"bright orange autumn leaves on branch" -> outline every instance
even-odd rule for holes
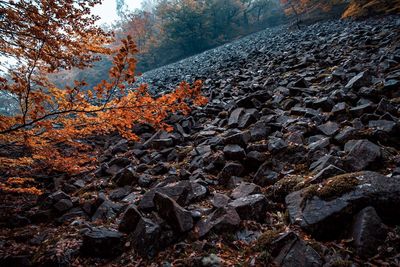
[[[9,71],[0,78],[0,92],[15,99],[15,103],[19,108],[19,113],[12,116],[0,115],[0,148],[5,149],[15,147],[23,147],[24,155],[16,157],[0,154],[0,175],[4,175],[0,187],[4,191],[19,192],[12,180],[3,180],[7,177],[23,175],[27,178],[31,173],[58,172],[74,174],[87,170],[90,162],[94,160],[89,152],[92,148],[83,141],[87,137],[117,132],[122,136],[132,141],[138,138],[130,131],[135,124],[146,123],[158,128],[170,130],[170,126],[163,123],[169,114],[175,112],[189,113],[191,105],[204,105],[208,100],[201,95],[201,82],[197,81],[191,86],[183,81],[175,91],[156,98],[149,93],[145,84],[135,89],[130,88],[135,81],[135,71],[136,61],[134,57],[137,50],[131,37],[122,40],[122,45],[115,52],[105,47],[112,41],[111,36],[94,25],[96,18],[90,15],[90,8],[101,1],[83,1],[61,0],[55,1],[37,0],[35,1],[0,1],[0,30],[0,55],[17,63],[13,66],[2,61],[1,67]],[[74,87],[58,88],[47,78],[48,74],[62,69],[75,67],[83,68],[88,66],[97,59],[97,54],[113,54],[113,66],[109,72],[109,81],[103,81],[93,88],[87,89],[84,81],[76,81]],[[32,189],[29,193],[38,193]]]
[[[332,7],[332,6],[337,4],[341,2],[343,2],[343,0],[280,0],[281,4],[283,7],[286,14],[291,15],[295,14],[297,15],[299,14],[311,12],[319,9],[323,11],[329,11]]]

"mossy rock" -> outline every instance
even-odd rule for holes
[[[292,192],[302,189],[302,186],[304,186],[304,180],[302,176],[288,176],[284,178],[283,178],[274,184],[274,186],[270,189],[272,190],[268,193],[268,197],[274,200],[279,202],[283,202],[286,196],[287,195]]]
[[[357,177],[362,173],[352,173],[350,174],[345,174],[333,177],[334,178],[329,179],[322,184],[315,184],[308,187],[303,193],[304,198],[303,203],[308,200],[315,196],[316,196],[323,200],[328,201],[336,198],[342,196],[342,195],[351,191],[361,183]]]

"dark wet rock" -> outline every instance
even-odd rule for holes
[[[234,128],[238,127],[239,123],[240,116],[241,116],[244,111],[244,108],[238,108],[234,110],[233,110],[231,114],[230,115],[228,122],[228,126],[232,128]]]
[[[149,258],[153,258],[158,252],[161,247],[160,241],[161,233],[161,229],[159,225],[151,220],[142,217],[139,221],[134,232],[132,234],[132,241],[134,245],[135,249],[141,256]]]
[[[253,182],[258,185],[262,186],[271,185],[275,183],[278,179],[278,173],[277,173],[271,169],[271,163],[267,161],[261,165],[255,174],[253,178]]]
[[[69,200],[71,200],[71,197],[69,195],[62,191],[57,191],[48,196],[48,199],[53,203],[55,203],[59,201],[64,199]]]
[[[210,231],[223,232],[231,231],[236,230],[239,226],[241,220],[238,214],[234,208],[228,206],[226,207],[217,208],[214,212],[200,220],[195,227],[194,233],[197,238],[201,238],[207,235]]]
[[[303,116],[306,117],[310,118],[322,115],[316,110],[310,108],[296,107],[298,106],[291,108],[291,115]]]
[[[249,126],[255,122],[259,116],[258,110],[256,109],[247,109],[243,112],[245,113],[241,116],[238,124],[238,128],[241,129],[247,128]]]
[[[330,155],[324,155],[316,161],[311,164],[310,167],[310,171],[311,169],[314,173],[318,173],[330,165],[332,165],[339,166],[340,162],[340,159],[337,157]]]
[[[383,131],[389,134],[393,133],[395,131],[396,127],[397,126],[395,122],[386,120],[373,120],[368,122],[370,123],[368,124],[369,128],[372,128],[381,131]]]
[[[371,81],[371,76],[366,72],[361,72],[355,76],[347,83],[345,87],[349,89],[358,89],[364,86],[368,86]]]
[[[312,183],[319,183],[325,180],[325,179],[345,173],[345,171],[333,165],[329,165],[316,174],[309,182]]]
[[[377,145],[373,143],[368,140],[351,140],[345,144],[345,151],[349,153],[346,155],[345,160],[347,167],[352,171],[358,171],[367,169],[374,166],[373,165],[381,160],[382,155],[381,148]]]
[[[321,150],[328,147],[330,144],[330,138],[326,137],[328,138],[322,138],[314,142],[313,142],[308,145],[308,149],[313,152],[313,151],[320,150]]]
[[[347,113],[348,109],[348,107],[346,103],[342,102],[341,103],[337,103],[332,109],[331,112],[335,115],[342,115]]]
[[[333,100],[331,98],[327,97],[323,97],[311,102],[311,107],[315,109],[320,109],[325,112],[330,112],[335,104]]]
[[[229,203],[229,206],[233,207],[239,215],[241,219],[246,220],[264,221],[266,213],[268,206],[268,202],[265,196],[261,194],[254,194],[243,197],[239,198]]]
[[[124,232],[133,232],[136,228],[137,225],[142,217],[142,215],[135,205],[129,205],[123,214],[119,225],[119,231]]]
[[[273,241],[271,245],[274,249],[273,253],[272,253],[274,257],[273,261],[276,265],[281,266],[289,267],[296,266],[322,266],[324,261],[320,255],[308,244],[304,241],[300,239],[297,235],[292,232],[286,234]]]
[[[366,114],[373,112],[376,106],[370,103],[365,103],[367,104],[364,104],[354,107],[349,110],[353,117],[360,117]]]
[[[128,195],[131,191],[131,187],[130,186],[126,186],[124,187],[120,187],[115,189],[111,191],[109,196],[110,200],[117,201],[121,200]]]
[[[348,225],[353,215],[360,210],[368,206],[373,206],[382,217],[392,221],[398,221],[400,218],[395,211],[396,207],[400,204],[400,177],[387,177],[377,173],[367,171],[336,176],[329,179],[321,185],[314,185],[292,193],[286,197],[286,202],[291,222],[298,224],[318,238],[336,238],[338,234],[343,230],[343,225]]]
[[[356,136],[357,132],[357,131],[354,127],[348,126],[347,126],[343,129],[334,137],[335,141],[341,144],[343,144],[352,139]]]
[[[228,162],[223,168],[221,172],[219,174],[218,180],[221,185],[226,185],[231,177],[234,176],[240,176],[244,171],[245,170],[242,164],[237,162]]]
[[[193,220],[190,212],[186,210],[169,197],[163,194],[156,192],[154,198],[154,203],[159,214],[163,218],[175,229],[180,232],[186,232],[192,229],[193,225]]]
[[[211,201],[212,205],[216,208],[219,208],[227,206],[227,205],[231,199],[227,196],[228,195],[218,193],[214,193],[212,198]]]
[[[227,144],[232,144],[236,145],[245,146],[247,145],[250,139],[250,135],[249,132],[245,131],[247,132],[240,132],[229,135],[223,139],[224,144],[229,145]]]
[[[246,155],[246,154],[243,148],[242,148],[238,145],[228,145],[226,146],[225,146],[223,151],[226,158],[230,160],[243,160]]]
[[[339,129],[339,125],[337,123],[329,121],[329,122],[326,123],[318,126],[318,129],[324,134],[328,136],[332,136],[336,134],[337,133]]]
[[[117,185],[122,187],[128,185],[128,186],[137,184],[139,179],[139,175],[134,171],[132,167],[127,167],[121,170],[117,173],[115,175],[112,179]]]
[[[172,183],[162,187],[157,187],[150,190],[144,194],[138,206],[140,210],[148,211],[154,209],[155,206],[153,201],[155,193],[158,192],[174,199],[179,205],[186,205],[193,201],[198,200],[204,197],[208,194],[208,190],[204,186],[199,184],[195,182],[187,181],[181,181],[176,183]]]
[[[377,107],[376,112],[379,114],[383,114],[387,113],[396,114],[396,107],[388,100],[384,98],[382,98]]]
[[[273,152],[278,152],[283,150],[288,147],[288,145],[286,141],[280,138],[273,137],[268,140],[268,149],[269,151],[275,153]]]
[[[163,162],[159,162],[151,169],[151,173],[154,175],[161,175],[165,174],[169,171],[170,167],[168,163]]]
[[[249,166],[255,167],[259,166],[259,165],[267,160],[267,156],[263,153],[256,151],[250,151],[246,156],[246,165]]]
[[[151,144],[149,144],[149,146],[155,149],[161,149],[171,147],[174,145],[174,140],[171,138],[166,138],[162,139],[156,139],[152,140]]]
[[[119,232],[107,229],[99,228],[93,228],[87,232],[82,235],[83,239],[81,249],[82,253],[93,257],[108,258],[117,256],[122,253],[123,245],[123,234],[119,233]]]
[[[252,141],[259,141],[267,138],[267,137],[271,130],[271,128],[261,121],[257,121],[250,129],[250,136]]]
[[[106,200],[102,202],[102,203],[96,210],[92,217],[92,221],[101,220],[109,220],[113,219],[121,212],[122,206],[123,205],[119,204],[113,202],[109,200]]]
[[[354,223],[352,227],[352,231],[351,235],[353,239],[353,243],[359,256],[364,257],[369,257],[374,256],[377,252],[378,247],[383,243],[386,237],[387,231],[376,211],[373,207],[366,207],[358,213],[355,217]]]
[[[108,163],[107,166],[106,170],[105,172],[110,175],[114,175],[124,168],[131,164],[131,160],[127,158],[123,158],[123,157],[121,158],[115,158]]]
[[[255,184],[251,183],[241,183],[239,186],[232,191],[231,196],[233,199],[237,199],[243,197],[245,197],[249,195],[257,194],[261,193],[261,187]]]
[[[62,199],[53,205],[53,207],[56,211],[60,213],[64,213],[65,212],[73,207],[73,204],[71,200],[67,199]]]

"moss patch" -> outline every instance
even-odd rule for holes
[[[279,236],[280,232],[281,231],[275,230],[267,230],[266,232],[262,233],[258,239],[257,240],[253,249],[256,252],[261,252],[269,249],[270,246],[273,241]]]
[[[303,183],[302,182],[304,181],[303,177],[299,176],[289,176],[282,179],[275,183],[271,190],[269,194],[269,197],[279,202],[283,202],[286,196],[290,193],[296,191],[300,189],[298,185]]]
[[[304,199],[303,200],[303,205],[306,200],[310,199],[314,196],[318,196],[321,199],[328,201],[333,199],[353,190],[360,182],[358,178],[359,173],[355,173],[351,174],[345,174],[333,177],[322,184],[311,185],[304,191],[303,195]]]

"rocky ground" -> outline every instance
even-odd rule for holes
[[[108,139],[98,168],[95,172],[68,178],[54,178],[46,193],[38,198],[1,195],[0,266],[9,266],[302,266],[400,266],[400,260],[400,140],[399,135],[400,95],[400,17],[387,17],[358,22],[333,21],[310,26],[300,31],[287,32],[280,28],[265,31],[220,48],[144,75],[143,79],[150,81],[157,76],[164,89],[183,78],[201,78],[205,80],[204,91],[211,101],[206,107],[194,109],[190,117],[172,115],[168,122],[175,127],[172,133],[161,132],[144,125],[135,127],[135,131],[141,138],[141,142],[131,143],[113,136]],[[235,51],[229,57],[224,51]]]

